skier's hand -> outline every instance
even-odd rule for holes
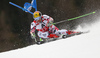
[[[31,38],[34,39],[36,38],[35,33],[31,33]]]
[[[50,22],[46,25],[49,26],[53,25],[53,18],[50,18],[49,21]]]
[[[50,21],[47,25],[48,27],[52,25],[53,25]]]
[[[35,36],[31,36],[32,39],[35,39]]]

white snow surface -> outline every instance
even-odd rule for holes
[[[1,53],[0,54],[0,58],[100,58],[100,30],[99,32],[100,28],[100,22],[99,22],[97,23],[96,23],[91,26],[89,26],[90,32],[85,34],[75,36],[60,40],[59,40],[52,42],[40,45],[33,45],[29,46],[19,49],[9,51]],[[77,28],[81,30],[83,29],[79,28]]]

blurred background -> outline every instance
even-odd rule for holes
[[[25,2],[29,2],[30,4],[31,0],[1,0],[0,3],[0,52],[8,51],[11,50],[21,48],[34,44],[34,40],[32,40],[29,33],[30,29],[30,25],[33,20],[34,20],[31,14],[27,13],[20,9],[16,7],[9,4],[9,2],[12,2],[23,7]],[[58,21],[65,20],[71,18],[72,18],[85,14],[95,11],[96,11],[96,13],[79,19],[67,22],[66,22],[59,24],[55,25],[60,29],[66,29],[71,30],[76,29],[78,25],[82,25],[80,26],[84,27],[84,25],[90,26],[93,23],[99,20],[96,18],[99,17],[100,1],[100,0],[37,0],[37,9],[43,13],[44,14],[46,14],[52,17],[53,19],[54,17],[55,22],[60,22]],[[32,12],[34,12],[34,9],[32,9]]]

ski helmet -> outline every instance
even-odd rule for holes
[[[41,19],[42,13],[39,11],[35,11],[33,15],[33,17],[36,21],[37,20]]]

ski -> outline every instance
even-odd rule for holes
[[[86,32],[81,32],[75,33],[68,35],[63,35],[62,38],[48,38],[43,41],[37,41],[36,44],[41,45],[42,44],[51,42],[62,39],[66,39],[66,38],[78,35],[84,34],[90,32],[88,31],[84,31]]]

